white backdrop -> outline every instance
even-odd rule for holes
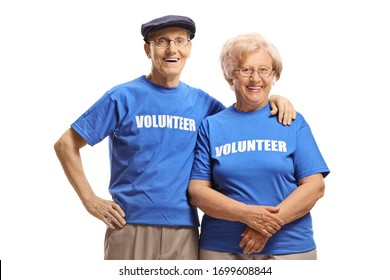
[[[284,63],[283,74],[271,93],[285,95],[305,117],[310,125],[331,172],[326,179],[326,193],[313,210],[315,237],[318,247],[318,262],[294,264],[271,263],[276,272],[269,279],[285,276],[291,279],[308,279],[318,276],[369,276],[374,279],[386,269],[385,256],[389,249],[388,208],[389,137],[388,112],[390,45],[388,37],[390,23],[386,1],[303,1],[226,0],[222,2],[170,0],[160,1],[90,0],[36,1],[0,1],[0,92],[1,142],[0,211],[1,215],[0,256],[5,279],[22,279],[83,277],[87,279],[122,279],[117,272],[122,262],[102,262],[105,225],[87,213],[66,178],[54,153],[53,144],[75,119],[112,86],[148,73],[151,64],[144,54],[140,25],[153,18],[168,14],[187,15],[195,20],[197,27],[191,55],[181,78],[184,82],[205,90],[228,106],[234,102],[234,95],[224,80],[218,62],[221,46],[229,38],[244,32],[259,32],[275,44],[281,53]],[[91,184],[98,195],[109,199],[107,188],[109,172],[107,141],[83,150],[84,165]],[[195,263],[177,262],[182,265],[199,265]],[[139,262],[125,262],[133,266]]]

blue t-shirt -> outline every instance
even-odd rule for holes
[[[126,223],[171,226],[199,226],[196,208],[190,206],[186,195],[193,159],[198,127],[204,118],[224,109],[223,105],[218,101],[199,89],[193,88],[182,82],[175,88],[166,88],[158,86],[148,81],[144,75],[134,80],[114,87],[101,97],[94,105],[72,124],[72,128],[76,130],[90,145],[95,145],[109,135],[109,145],[111,172],[109,190],[112,197],[124,210]]]
[[[200,126],[191,179],[208,180],[213,182],[213,188],[231,198],[247,204],[258,205],[276,206],[297,188],[297,182],[301,179],[320,172],[325,176],[330,172],[318,148],[307,123],[300,113],[290,126],[284,126],[280,124],[275,116],[270,116],[270,109],[269,105],[252,112],[240,112],[232,106],[221,112],[205,119]],[[285,254],[309,251],[316,247],[314,243],[311,217],[309,213],[302,217],[284,226],[268,240],[261,254]],[[245,224],[213,218],[205,214],[202,221],[200,247],[204,249],[227,252],[243,253],[243,248],[238,247],[242,238],[241,234],[246,228]]]

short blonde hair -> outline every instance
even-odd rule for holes
[[[272,61],[272,69],[275,74],[275,78],[277,81],[280,77],[282,70],[282,62],[281,57],[278,51],[275,46],[264,38],[258,33],[249,33],[247,34],[242,34],[228,40],[223,46],[222,51],[220,57],[220,61],[224,77],[228,82],[234,77],[234,73],[236,69],[240,67],[241,63],[246,59],[248,55],[252,53],[261,49],[265,50],[270,56]]]

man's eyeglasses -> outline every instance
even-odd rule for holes
[[[169,44],[173,41],[178,48],[189,46],[188,45],[191,39],[179,37],[174,39],[162,38],[164,37],[153,40],[148,42],[150,43],[154,43],[156,47],[166,48],[171,45]]]
[[[256,71],[260,77],[265,78],[269,77],[272,74],[273,70],[267,67],[261,67],[256,70],[253,68],[242,68],[234,70],[239,72],[242,77],[250,77],[254,75],[252,74]]]

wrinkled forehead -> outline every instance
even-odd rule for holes
[[[176,38],[178,37],[189,38],[190,32],[186,29],[179,27],[168,27],[170,28],[165,28],[155,32],[156,33],[152,33],[149,37],[150,40],[152,40],[156,38],[164,37],[169,38]]]

